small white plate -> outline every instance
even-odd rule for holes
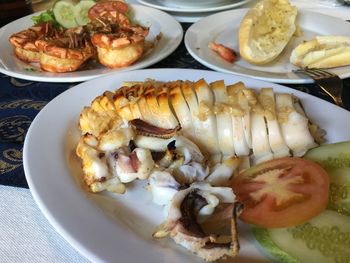
[[[185,45],[190,54],[198,61],[204,65],[214,70],[252,77],[263,80],[281,83],[310,83],[314,82],[310,78],[295,74],[291,71],[297,68],[289,62],[289,57],[293,49],[300,43],[305,40],[309,40],[318,35],[345,35],[350,36],[350,23],[335,17],[299,9],[298,13],[297,22],[302,32],[302,36],[298,37],[293,37],[281,55],[275,61],[263,66],[258,66],[250,64],[242,59],[239,59],[233,63],[229,63],[221,58],[214,52],[208,48],[208,44],[213,41],[224,45],[234,49],[238,54],[238,32],[240,23],[248,9],[236,9],[214,14],[200,20],[191,26],[187,31],[185,35]],[[350,76],[350,65],[329,70],[339,75],[342,79]]]
[[[150,194],[136,182],[127,187],[127,192],[123,195],[100,193],[96,194],[88,193],[84,187],[80,162],[74,153],[80,134],[78,128],[79,115],[84,106],[89,106],[94,98],[107,90],[112,91],[121,86],[123,81],[142,81],[148,78],[164,81],[175,80],[179,79],[196,81],[202,78],[209,82],[222,79],[228,84],[242,81],[250,88],[272,87],[276,92],[287,92],[292,93],[300,98],[310,119],[327,132],[327,142],[334,142],[350,140],[350,122],[344,121],[350,119],[350,112],[311,95],[276,84],[238,76],[210,71],[179,69],[148,69],[109,75],[82,83],[56,97],[42,109],[32,123],[26,136],[23,153],[23,159],[25,175],[34,198],[40,208],[49,221],[64,238],[83,255],[93,262],[135,262],[154,263],[169,262],[173,263],[194,262],[202,262],[195,256],[186,251],[169,239],[155,240],[151,236],[156,226],[165,219],[161,208],[152,202]],[[256,245],[247,225],[240,223],[238,228],[241,250],[234,262],[269,262]]]
[[[155,8],[166,11],[176,12],[189,13],[213,12],[215,12],[229,9],[241,6],[250,1],[252,0],[240,0],[226,1],[214,6],[186,6],[166,3],[160,0],[138,0],[139,3]]]
[[[138,69],[147,67],[160,61],[172,53],[179,45],[183,37],[183,30],[178,21],[168,14],[159,10],[139,5],[130,5],[133,11],[133,15],[136,21],[142,25],[150,27],[150,32],[147,40],[154,40],[161,31],[162,36],[153,49],[134,64],[130,66],[118,69],[109,69],[99,64],[94,69],[84,69],[73,72],[65,73],[53,73],[41,71],[38,64],[28,64],[21,61],[15,57],[11,46],[8,40],[9,36],[26,28],[32,25],[31,17],[38,14],[30,15],[17,20],[1,28],[0,29],[0,45],[1,49],[0,56],[0,72],[16,78],[38,81],[49,82],[79,82],[88,80],[100,76],[112,73],[116,73]]]

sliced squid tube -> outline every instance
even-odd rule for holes
[[[129,106],[132,113],[133,119],[144,119],[142,113],[141,115],[141,111],[137,102],[136,101],[134,102],[130,102]]]
[[[131,85],[127,86],[123,85],[122,92],[123,90],[122,94],[124,95],[124,101],[120,100],[119,101],[120,107],[122,107],[122,104],[126,105],[126,100],[128,101],[129,109],[131,113],[133,119],[143,119],[143,117],[137,103],[137,101],[143,88],[142,83],[138,83],[133,85],[130,84],[132,83],[127,83]]]
[[[227,93],[229,98],[229,102],[232,107],[232,111],[231,116],[232,120],[233,138],[235,152],[237,156],[247,156],[250,152],[250,148],[247,142],[245,134],[244,123],[244,117],[249,108],[247,103],[246,107],[242,107],[240,100],[240,95],[245,87],[242,82],[238,82],[234,84],[227,86]]]
[[[191,139],[191,140],[195,137],[194,128],[192,122],[191,113],[184,97],[183,96],[181,89],[182,82],[178,81],[177,81],[171,89],[169,89],[168,96],[168,98],[172,107],[173,108],[177,118],[179,121],[182,128],[181,131],[184,136]]]
[[[168,129],[177,127],[179,123],[177,119],[174,115],[174,113],[171,109],[170,103],[168,98],[168,94],[167,91],[169,90],[168,87],[162,87],[162,89],[158,90],[157,98],[160,111],[160,114],[161,118],[164,122],[166,127],[163,128],[168,128]]]
[[[222,151],[223,156],[230,156],[235,155],[235,152],[233,138],[233,129],[231,115],[230,107],[227,105],[219,103],[216,103],[214,109],[216,116],[217,125],[218,139],[218,143],[221,153]]]
[[[223,80],[220,80],[210,83],[210,87],[211,89],[214,93],[214,102],[227,103],[229,99],[228,96],[225,84]]]
[[[264,109],[264,113],[267,124],[268,132],[268,137],[269,143],[273,153],[273,156],[276,158],[290,156],[290,150],[287,145],[283,137],[277,118],[276,109],[276,105],[273,90],[272,88],[264,88],[260,90],[259,100]]]
[[[269,143],[266,124],[265,122],[264,115],[260,113],[256,112],[252,112],[252,116],[251,114],[252,120],[252,137],[253,159],[255,164],[256,164],[269,160],[273,158],[273,156]]]
[[[278,119],[282,132],[285,141],[290,149],[292,150],[293,156],[303,156],[307,150],[317,146],[312,135],[311,134],[308,125],[309,121],[304,115],[299,113],[295,108],[293,102],[293,98],[291,94],[282,93],[276,94],[276,100]]]
[[[233,130],[231,116],[231,108],[228,104],[229,100],[228,101],[228,96],[225,84],[223,80],[210,83],[210,87],[214,93],[215,101],[214,110],[216,117],[218,140],[219,149],[225,157],[235,155],[235,152],[233,140]]]
[[[154,116],[149,108],[145,96],[144,98],[143,96],[138,99],[137,103],[144,121],[149,122],[147,123],[151,124],[155,126],[158,126],[158,122],[156,117]]]
[[[214,96],[212,91],[209,87],[207,83],[202,79],[194,83],[194,90],[197,96],[199,107],[198,117],[200,121],[199,122],[196,130],[196,134],[200,143],[201,148],[206,149],[210,155],[215,155],[220,153],[220,149],[218,145],[218,139],[216,119],[215,115],[213,111]]]
[[[232,113],[231,117],[232,125],[233,136],[233,140],[235,152],[237,156],[245,156],[249,155],[250,151],[250,149],[246,141],[243,123],[243,117],[239,116],[234,116]]]
[[[163,119],[161,114],[157,99],[156,95],[157,91],[157,88],[155,87],[148,87],[148,90],[145,92],[144,97],[148,106],[148,108],[152,116],[152,123],[154,123],[154,125],[158,127],[165,128],[166,124]]]
[[[167,94],[162,92],[162,86],[167,85],[164,83],[148,82],[144,85],[147,85],[145,93],[145,97],[149,108],[153,115],[157,121],[158,125],[157,126],[162,128],[169,129],[175,128],[179,124],[170,109]]]
[[[247,89],[242,82],[239,82],[234,85],[230,85],[228,89],[229,93],[229,97],[232,97],[231,93],[234,93],[235,103],[239,105],[239,106],[243,112],[242,121],[242,126],[244,134],[245,141],[249,149],[252,149],[252,145],[251,124],[251,106],[250,106],[247,98],[244,92]]]
[[[205,134],[203,134],[202,123],[202,122],[199,117],[199,109],[198,100],[195,92],[193,88],[193,83],[189,81],[184,81],[181,87],[181,88],[189,109],[190,110],[192,123],[194,130],[194,137],[191,139],[203,150],[207,149],[206,148],[205,141]]]
[[[253,159],[255,163],[260,163],[272,159],[273,155],[271,149],[267,132],[267,127],[264,116],[264,110],[262,106],[259,102],[257,97],[255,91],[251,89],[245,89],[244,92],[249,104],[252,109],[251,114],[252,136]]]

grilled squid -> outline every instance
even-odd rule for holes
[[[219,187],[212,187],[207,184],[194,183],[188,188],[179,191],[174,195],[168,208],[166,221],[157,228],[153,235],[156,238],[163,238],[169,235],[175,242],[185,247],[202,258],[208,261],[214,261],[226,256],[234,256],[238,253],[239,247],[236,230],[236,216],[232,210],[232,217],[229,228],[229,232],[224,234],[212,232],[208,232],[202,227],[197,218],[201,215],[207,217],[214,213],[215,208],[221,203],[234,203],[235,197],[231,188]]]

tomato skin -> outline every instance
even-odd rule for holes
[[[96,18],[105,16],[105,12],[107,15],[111,12],[116,11],[122,14],[124,14],[128,12],[129,8],[127,4],[121,1],[102,1],[97,3],[89,9],[88,14],[89,19],[92,20]]]
[[[240,219],[248,223],[269,228],[288,227],[304,223],[315,216],[321,213],[327,207],[329,192],[329,178],[327,172],[319,165],[311,161],[298,158],[279,158],[255,166],[244,171],[232,179],[232,187],[239,202],[242,202],[244,206]]]

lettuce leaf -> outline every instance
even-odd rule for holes
[[[44,12],[39,14],[38,16],[34,16],[31,18],[34,24],[35,25],[46,22],[50,22],[51,21],[53,26],[56,28],[60,28],[61,26],[57,21],[52,10],[48,10]]]

